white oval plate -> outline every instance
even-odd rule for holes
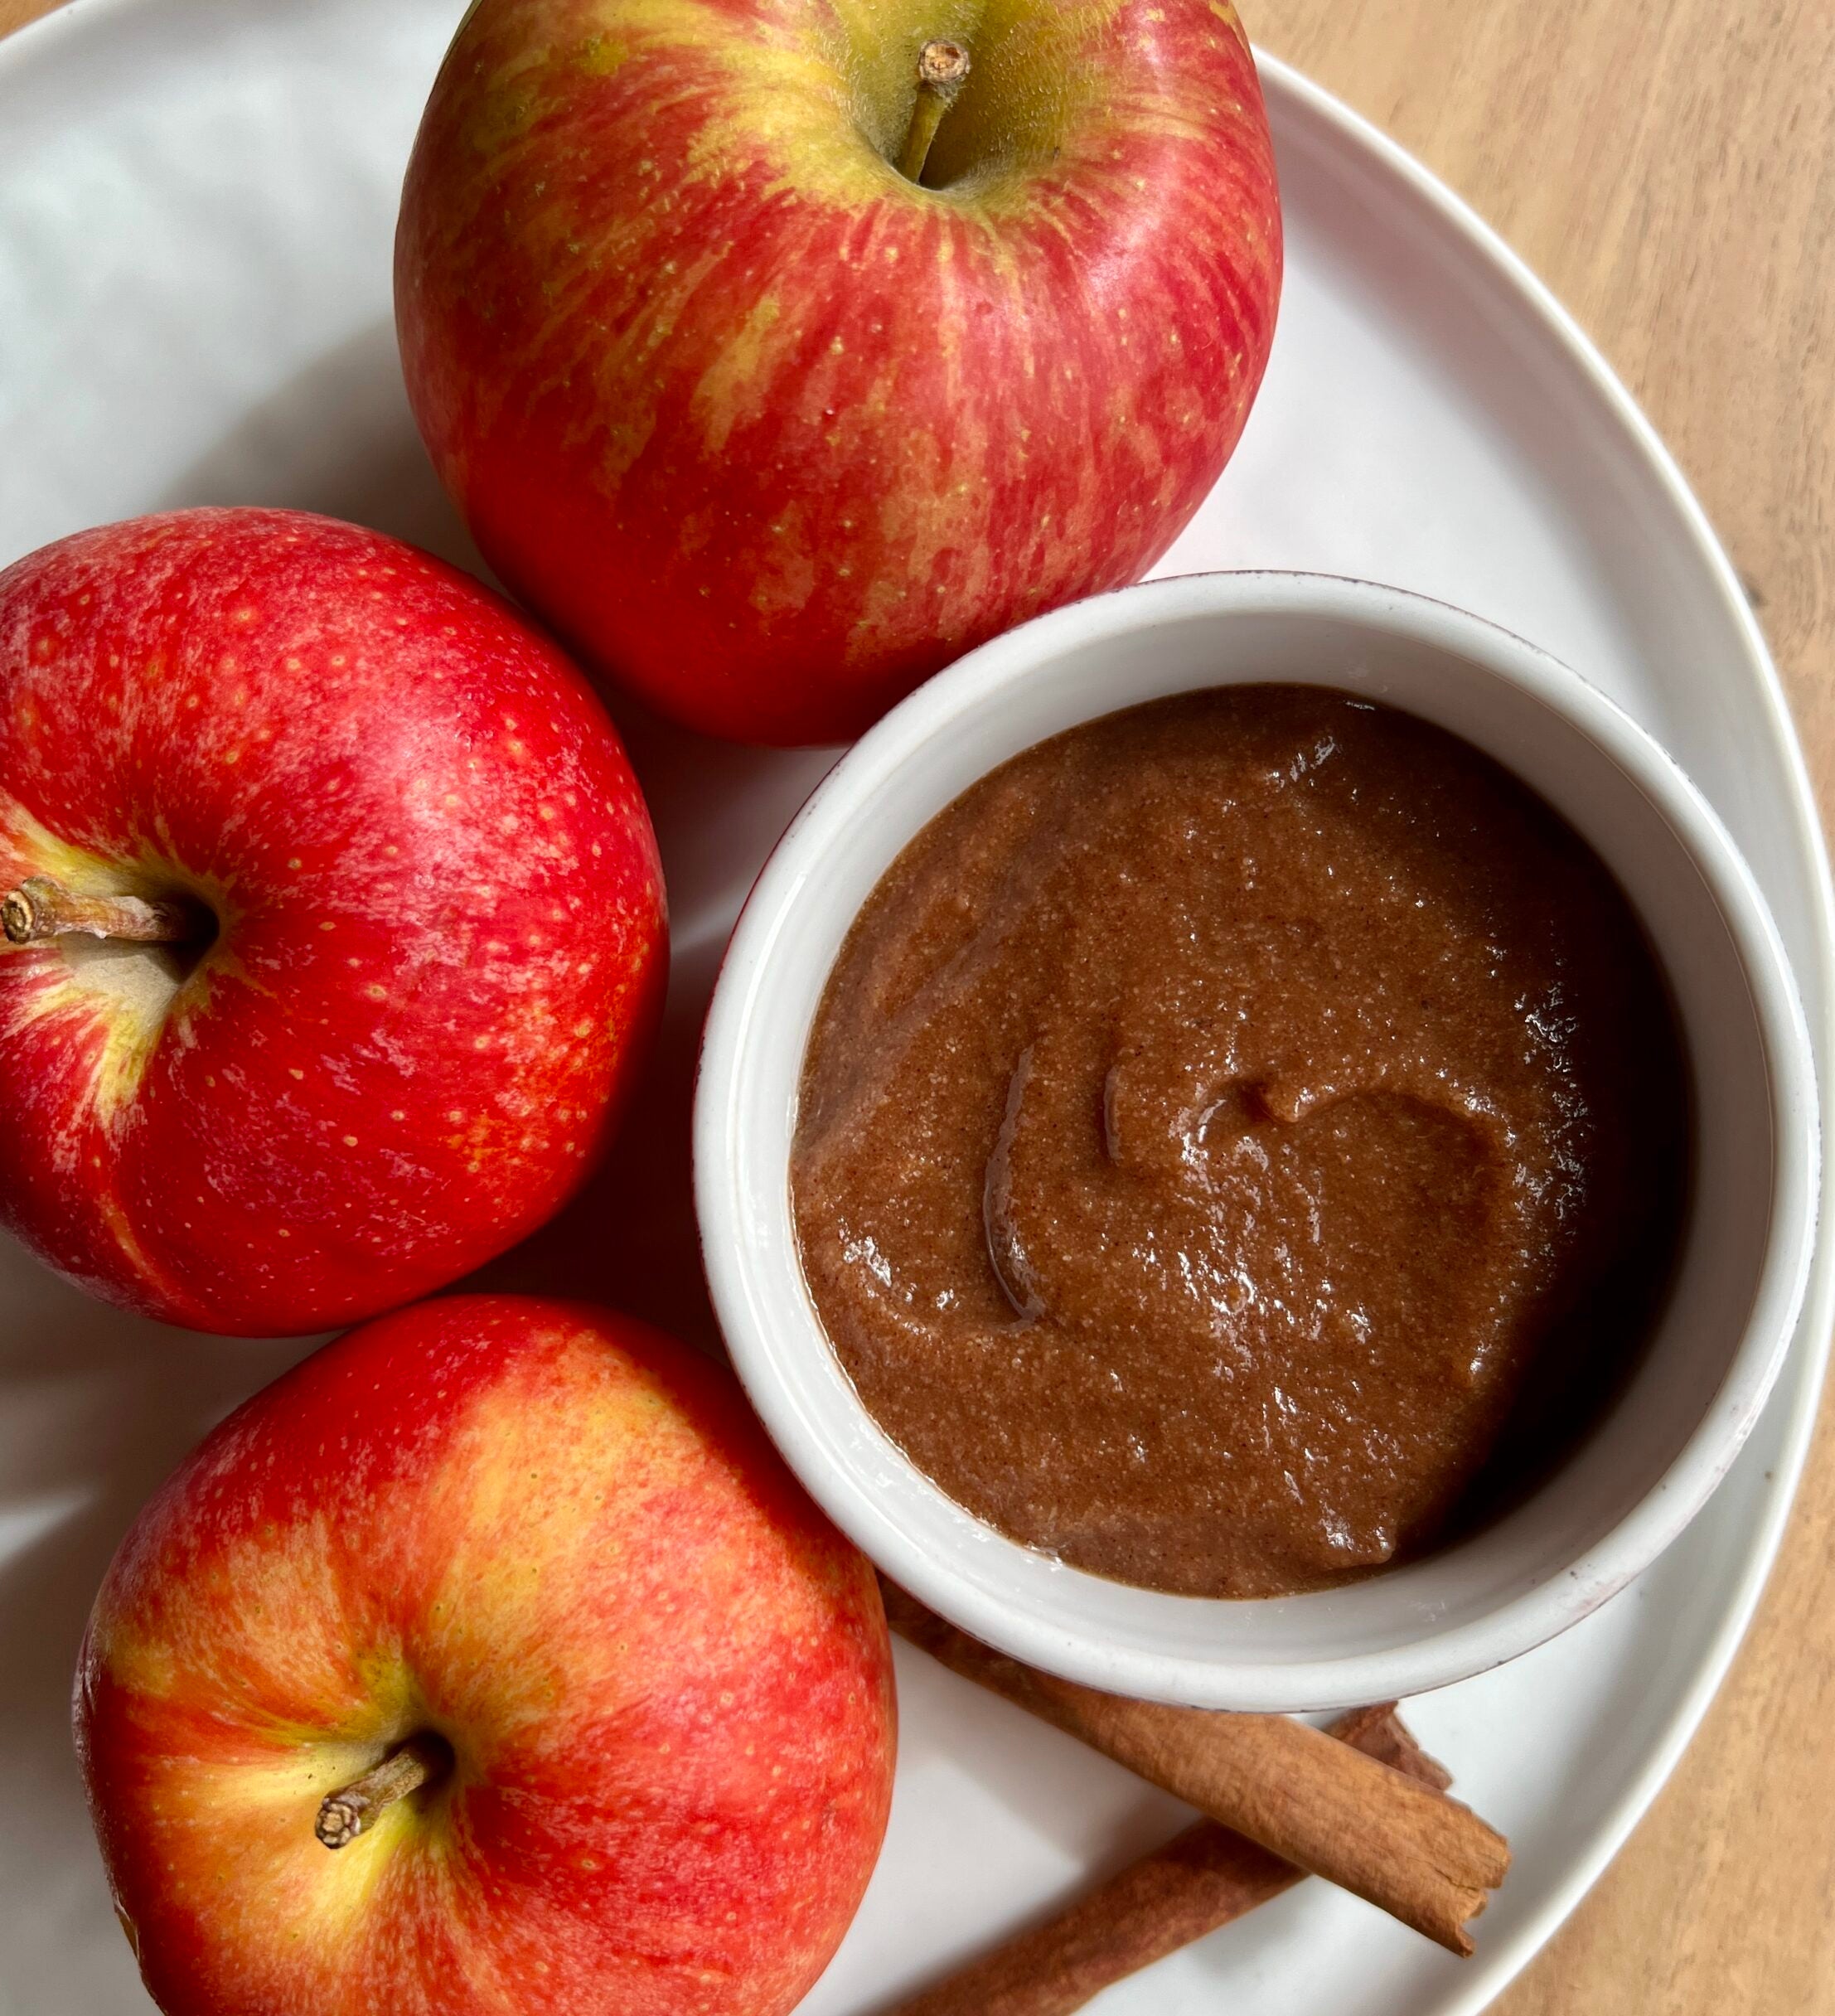
[[[425,467],[399,386],[390,320],[390,242],[398,182],[419,106],[462,0],[84,0],[0,47],[0,563],[81,525],[182,502],[288,502],[363,520],[477,565]],[[1264,62],[1285,193],[1290,266],[1271,371],[1235,463],[1161,569],[1309,568],[1387,580],[1467,607],[1535,640],[1605,687],[1671,746],[1724,817],[1764,886],[1796,965],[1829,1097],[1831,971],[1828,877],[1806,777],[1776,678],[1731,570],[1655,437],[1572,324],[1495,238],[1399,151],[1289,70]],[[1461,1965],[1345,1896],[1310,1884],[1106,1998],[1105,2016],[1256,2009],[1259,2016],[1447,2016],[1481,2008],[1547,1938],[1646,1807],[1697,1724],[1737,1644],[1774,1550],[1808,1441],[1835,1289],[1824,1240],[1799,1341],[1765,1421],[1708,1510],[1658,1566],[1580,1628],[1508,1668],[1417,1703],[1410,1717],[1472,1801],[1513,1837],[1518,1864]],[[0,1258],[0,1946],[12,2006],[39,2016],[119,2016],[148,2007],[109,1912],[66,1737],[67,1679],[91,1591],[134,1508],[206,1424],[303,1349],[171,1336],[101,1310],[7,1249]],[[1179,1811],[1112,1767],[913,1657],[901,1656],[903,1748],[890,1840],[864,1909],[807,2016],[869,2011],[1176,1826]],[[498,1283],[598,1294],[690,1332],[706,1325],[688,1212],[686,1100],[700,1011],[725,933],[759,862],[827,759],[734,751],[622,713],[661,831],[675,919],[676,976],[661,1059],[617,1168],[558,1225],[491,1272]]]

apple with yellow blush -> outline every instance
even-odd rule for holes
[[[80,1754],[111,1887],[150,1994],[170,2016],[770,2016],[790,2009],[823,1968],[858,1905],[881,1842],[891,1791],[895,1715],[885,1621],[872,1570],[800,1492],[724,1373],[643,1325],[582,1305],[504,1296],[457,1296],[419,1306],[346,1334],[254,1397],[215,1431],[141,1513],[106,1576],[82,1650],[75,1713]]]
[[[1029,615],[1136,578],[1165,550],[1211,488],[1240,435],[1268,358],[1280,288],[1282,238],[1270,132],[1247,37],[1227,0],[477,0],[440,70],[408,170],[396,245],[396,317],[410,400],[438,472],[496,573],[593,667],[694,728],[743,740],[796,744],[846,739],[949,659]]]

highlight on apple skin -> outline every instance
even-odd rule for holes
[[[743,740],[795,744],[850,738],[944,662],[1028,616],[1136,578],[1163,553],[1210,489],[1237,442],[1266,364],[1280,287],[1281,241],[1271,143],[1249,44],[1226,0],[477,0],[440,70],[409,167],[396,245],[396,317],[411,403],[439,474],[495,570],[593,667],[691,727]],[[945,108],[919,84],[919,56],[937,37],[968,60],[966,80]]]
[[[240,508],[170,513],[76,534],[0,572],[0,1220],[68,1278],[128,1309],[197,1329],[262,1335],[312,1332],[395,1306],[455,1278],[545,1221],[589,1173],[646,1046],[665,984],[666,933],[660,870],[646,810],[614,729],[579,673],[500,598],[444,564],[383,535],[302,513]]]
[[[327,1345],[230,1416],[161,1488],[123,1541],[98,1597],[80,1658],[75,1711],[80,1757],[116,1903],[150,1993],[167,2015],[460,2016],[782,2016],[821,1973],[859,1903],[882,1839],[893,1781],[894,1706],[885,1621],[872,1569],[805,1498],[721,1372],[643,1325],[581,1305],[505,1296],[452,1296],[385,1317]]]

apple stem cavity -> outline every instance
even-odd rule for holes
[[[429,1732],[410,1737],[369,1771],[342,1789],[327,1795],[319,1807],[315,1824],[316,1838],[328,1849],[339,1850],[370,1829],[389,1806],[424,1785],[443,1777],[453,1764],[452,1750],[443,1739]]]
[[[911,120],[898,166],[899,173],[914,183],[919,182],[942,117],[955,101],[971,70],[967,49],[953,41],[938,40],[926,42],[920,53],[917,68],[918,89]]]
[[[25,880],[0,899],[0,925],[8,943],[21,947],[74,933],[144,943],[202,943],[215,935],[215,920],[202,905],[184,899],[147,899],[128,894],[94,895],[71,891],[50,877],[35,876]]]

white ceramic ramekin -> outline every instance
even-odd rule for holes
[[[1518,1655],[1580,1620],[1652,1561],[1703,1505],[1754,1423],[1790,1342],[1813,1242],[1819,1152],[1811,1050],[1790,971],[1762,897],[1717,817],[1664,749],[1581,678],[1520,639],[1454,608],[1382,586],[1297,574],[1233,574],[1165,579],[1093,598],[1038,619],[973,652],[900,705],[840,759],[768,860],[734,933],[706,1025],[695,1121],[695,1185],[705,1269],[737,1371],[777,1445],[810,1492],[879,1567],[964,1630],[1031,1664],[1106,1690],[1234,1709],[1315,1709],[1407,1695],[1451,1683]],[[1696,1092],[1696,1184],[1678,1276],[1657,1335],[1610,1413],[1557,1474],[1508,1516],[1433,1556],[1334,1591],[1250,1602],[1192,1599],[1128,1587],[1066,1567],[1005,1539],[944,1497],[875,1427],[829,1349],[803,1282],[792,1229],[787,1171],[803,1049],[828,972],[854,915],[898,852],[937,812],[997,763],[1047,736],[1126,705],[1192,688],[1265,680],[1327,684],[1384,700],[1436,721],[1498,758],[1557,807],[1617,872],[1665,964],[1684,1032]]]

